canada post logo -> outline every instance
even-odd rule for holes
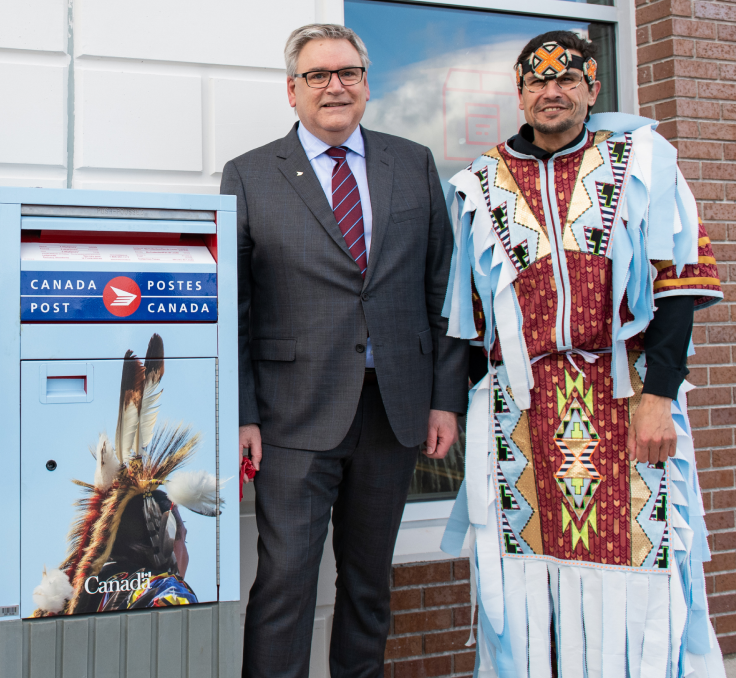
[[[36,271],[23,270],[21,274],[21,322],[212,322],[217,320],[217,273],[136,272],[132,273],[109,272]]]
[[[134,314],[140,305],[141,299],[141,293],[140,289],[134,280],[125,276],[120,276],[114,278],[108,282],[103,291],[103,301],[106,308],[113,315],[119,317],[124,317]]]

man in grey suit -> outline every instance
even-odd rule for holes
[[[310,25],[294,31],[285,47],[288,97],[300,120],[286,137],[240,156],[225,165],[220,192],[238,197],[240,408],[240,449],[247,449],[258,472],[255,478],[259,565],[246,612],[243,676],[254,678],[307,678],[319,567],[332,511],[337,591],[330,652],[332,678],[376,678],[383,675],[383,657],[389,626],[389,579],[393,550],[420,444],[426,441],[426,456],[442,459],[456,438],[457,416],[467,405],[467,345],[446,335],[447,325],[441,314],[451,260],[452,236],[446,205],[432,155],[427,148],[400,138],[363,129],[359,125],[369,98],[367,50],[355,32],[337,25]]]

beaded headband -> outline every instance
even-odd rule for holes
[[[546,42],[532,53],[525,62],[516,65],[517,86],[521,91],[523,75],[530,72],[539,80],[549,80],[558,78],[565,74],[571,67],[582,71],[588,84],[591,85],[596,81],[597,63],[591,56],[585,61],[580,55],[572,55],[569,50],[554,42]]]

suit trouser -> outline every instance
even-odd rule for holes
[[[258,568],[246,611],[243,672],[244,678],[308,678],[309,664],[320,563],[332,508],[333,542],[337,568],[336,595],[330,650],[331,678],[378,678],[383,676],[383,658],[390,621],[390,572],[394,547],[419,447],[403,448],[391,430],[377,384],[366,381],[354,420],[344,440],[337,448],[321,452],[282,448],[264,444],[262,464],[255,480],[258,538]]]

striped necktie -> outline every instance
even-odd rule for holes
[[[347,151],[346,147],[331,147],[326,152],[335,162],[332,177],[332,198],[333,210],[336,220],[350,252],[357,264],[364,278],[367,267],[367,252],[364,234],[363,215],[357,182],[349,167],[346,159]]]

